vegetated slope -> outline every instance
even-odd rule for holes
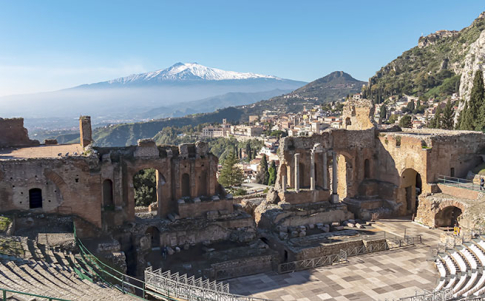
[[[369,79],[369,85],[365,91],[364,96],[372,99],[378,103],[393,95],[407,94],[416,96],[439,97],[445,96],[459,91],[461,73],[466,72],[464,60],[468,53],[472,44],[478,39],[481,33],[485,28],[485,13],[482,13],[470,26],[458,31],[441,30],[419,39],[417,46],[405,52],[400,56],[376,72],[374,76]]]
[[[279,95],[291,92],[291,90],[284,90],[276,89],[274,90],[261,92],[251,93],[233,92],[189,102],[163,107],[152,109],[139,116],[143,119],[157,119],[171,117],[181,117],[192,114],[212,112],[216,110],[232,106],[238,106],[250,104]]]
[[[181,127],[187,125],[195,125],[203,123],[208,123],[221,122],[223,118],[231,122],[247,122],[250,115],[260,115],[265,110],[277,111],[282,113],[289,112],[296,112],[302,110],[304,105],[310,106],[327,102],[340,100],[350,93],[360,92],[362,85],[366,83],[354,79],[349,75],[343,72],[334,72],[330,74],[286,95],[272,98],[268,100],[260,101],[254,104],[220,109],[212,113],[196,114],[178,118],[170,118],[146,122],[114,125],[96,129],[94,131],[94,136],[95,144],[99,146],[123,146],[136,144],[138,139],[145,138],[152,138],[165,127],[170,126],[174,126]]]
[[[342,98],[350,94],[356,93],[361,91],[362,86],[366,84],[365,82],[354,79],[351,75],[341,71],[335,71],[326,76],[316,80],[282,97],[285,98],[311,100],[323,103],[334,101]],[[277,96],[274,100],[280,100]]]

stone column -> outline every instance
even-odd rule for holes
[[[310,169],[311,173],[310,178],[310,190],[313,191],[315,190],[315,167],[314,169],[315,161],[315,153],[313,149],[311,152],[311,164]]]
[[[299,158],[300,154],[298,153],[297,152],[294,156],[294,161],[295,175],[294,173],[295,179],[295,191],[298,192],[299,192],[300,188],[299,175]]]
[[[328,159],[327,150],[324,150],[323,155],[323,189],[327,190],[329,189],[328,184]]]
[[[286,175],[282,175],[282,188],[283,192],[286,192],[287,190],[287,177]]]
[[[335,151],[332,152],[333,157],[332,176],[333,176],[332,183],[332,191],[331,202],[334,203],[334,204],[339,202],[338,189],[337,166],[337,155]]]

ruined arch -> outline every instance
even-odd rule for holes
[[[400,190],[400,200],[403,204],[405,209],[405,214],[412,214],[416,212],[418,205],[418,198],[422,191],[422,179],[420,174],[415,170],[411,168],[406,168],[401,174],[399,190]]]
[[[281,185],[282,188],[283,184],[283,176],[287,177],[286,178],[286,182],[288,186],[289,185],[291,177],[288,174],[288,169],[286,164],[284,163],[282,163],[279,168],[279,173],[278,177],[280,181]]]
[[[61,177],[55,172],[49,169],[44,170],[44,175],[49,181],[53,182],[58,189],[61,199],[70,200],[72,199],[71,192],[70,188],[69,187]]]
[[[463,212],[462,208],[460,208],[456,206],[446,206],[448,207],[440,208],[440,209],[435,215],[435,227],[450,227],[459,226],[459,218]]]
[[[106,206],[114,206],[113,193],[113,182],[109,179],[105,179],[103,182],[103,205]]]
[[[191,197],[191,189],[190,176],[188,173],[184,173],[182,176],[181,182],[182,192],[182,197]]]

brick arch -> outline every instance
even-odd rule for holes
[[[47,170],[44,170],[44,175],[45,177],[56,185],[60,193],[63,200],[70,199],[71,199],[71,191],[69,187],[65,182],[60,175],[53,171],[49,169],[45,169]]]

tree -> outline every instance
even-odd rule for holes
[[[248,156],[248,160],[249,162],[252,158],[252,153],[251,146],[249,142],[247,142],[245,148],[246,146],[245,151],[247,158]]]
[[[258,173],[256,177],[256,179],[257,183],[266,185],[268,184],[269,176],[268,168],[268,164],[267,160],[266,155],[263,154],[263,155],[258,168]]]
[[[451,101],[448,99],[447,103],[443,111],[443,115],[441,121],[441,128],[449,130],[453,129],[453,122],[454,124],[453,117],[453,112],[454,114],[453,105],[452,106]]]
[[[135,193],[134,197],[136,206],[147,206],[152,203],[157,201],[156,190],[156,169],[145,169],[138,172],[133,178],[133,182]]]
[[[380,118],[383,120],[385,120],[387,115],[387,111],[386,106],[382,105],[380,109]]]
[[[484,117],[484,118],[478,118],[482,114],[482,108],[485,96],[483,77],[483,72],[479,69],[475,74],[474,78],[473,85],[468,103],[468,107],[465,113],[462,117],[463,118],[462,123],[461,129],[466,130],[482,130],[485,124],[485,120],[485,112],[483,112],[484,115],[480,117]]]
[[[442,111],[441,107],[442,106],[438,105],[437,109],[436,109],[434,118],[431,120],[430,125],[429,127],[432,128],[438,128],[438,129],[442,127],[441,115]]]
[[[268,184],[269,185],[274,185],[276,181],[277,170],[276,168],[275,161],[271,161],[271,165],[268,170],[269,175]]]
[[[474,85],[472,89],[470,97],[470,101],[474,98],[474,102],[478,103],[480,107],[478,112],[477,117],[475,124],[475,130],[479,131],[483,131],[485,128],[485,90],[483,78],[483,72],[480,70],[476,72],[474,80]]]
[[[239,162],[238,161],[234,152],[230,152],[225,160],[218,179],[218,182],[225,187],[240,186],[244,180],[244,176],[243,172],[240,168],[234,165]]]
[[[411,128],[412,126],[412,117],[409,115],[405,115],[400,119],[399,123],[399,126],[402,128]]]

